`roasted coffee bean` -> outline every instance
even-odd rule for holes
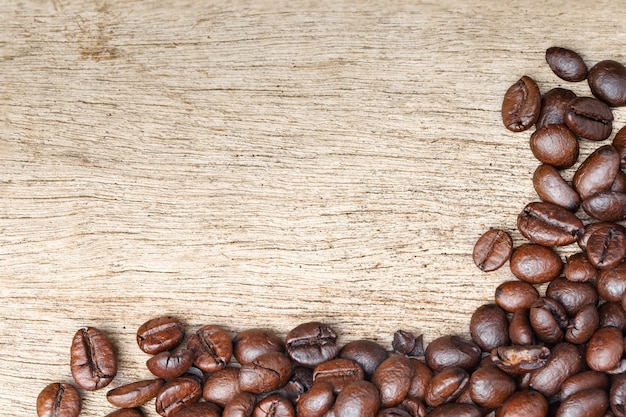
[[[383,409],[378,412],[377,417],[413,417],[409,413],[401,408],[395,407],[391,408],[387,408]]]
[[[164,417],[171,417],[187,405],[198,401],[202,395],[201,381],[197,377],[190,375],[185,375],[168,381],[164,384],[156,395],[155,406],[157,413]]]
[[[605,327],[597,330],[590,339],[587,345],[586,356],[587,363],[590,368],[597,371],[605,372],[611,370],[617,366],[624,352],[624,338],[620,329],[613,327]]]
[[[372,377],[372,382],[380,393],[380,402],[382,407],[393,407],[398,405],[405,397],[408,393],[411,387],[414,372],[411,360],[405,356],[399,355],[392,355],[378,366]]]
[[[626,373],[621,374],[617,375],[612,379],[609,394],[609,399],[611,410],[615,415],[617,417],[626,417]]]
[[[106,415],[105,417],[144,417],[144,414],[140,408],[124,408],[122,409],[118,409]]]
[[[167,379],[171,379],[182,375],[189,370],[192,365],[195,358],[195,353],[192,349],[183,348],[173,352],[167,351],[160,352],[146,361],[146,365],[149,371],[154,375],[160,378]]]
[[[616,227],[604,230],[599,230],[591,234],[587,242],[587,255],[593,266],[599,269],[608,269],[615,268],[623,260],[626,253],[626,234]]]
[[[476,406],[469,404],[453,403],[441,405],[433,409],[428,415],[428,417],[452,417],[450,416],[459,417],[481,417],[481,412]]]
[[[549,124],[538,129],[530,136],[530,149],[534,156],[542,163],[553,167],[557,169],[564,169],[572,167],[578,161],[579,151],[579,145],[578,140],[569,128],[562,124]]]
[[[626,263],[622,263],[611,269],[601,270],[598,274],[596,282],[597,291],[602,298],[608,301],[617,302],[621,302],[622,297],[626,290]]]
[[[425,402],[432,407],[436,407],[442,404],[452,401],[458,397],[461,393],[469,384],[469,376],[468,372],[461,368],[455,367],[450,367],[433,376],[427,389],[425,398]]]
[[[542,201],[554,204],[562,207],[575,213],[581,203],[581,199],[577,191],[569,184],[565,181],[557,169],[550,165],[542,164],[535,171],[533,175],[533,186],[539,197]]]
[[[339,358],[335,358],[317,365],[313,372],[313,379],[314,383],[318,381],[327,381],[332,385],[335,393],[339,393],[346,386],[351,382],[364,379],[364,372],[360,365],[354,361],[347,359]]]
[[[413,397],[407,396],[402,402],[399,407],[407,411],[411,417],[424,417],[428,414],[427,409],[425,405],[422,401],[418,399]]]
[[[493,348],[507,344],[509,343],[508,326],[508,320],[505,311],[495,304],[485,304],[476,309],[472,315],[470,322],[470,332],[472,339],[483,351],[490,352]]]
[[[215,325],[206,325],[197,330],[194,334],[190,336],[187,342],[187,348],[192,349],[195,353],[194,364],[200,369],[206,372],[214,372],[225,367],[232,357],[232,342],[227,332],[219,326]]]
[[[181,322],[176,318],[168,316],[162,316],[147,321],[139,327],[136,338],[139,348],[146,353],[151,354],[157,354],[161,352],[173,349],[179,345],[183,339],[185,331]]]
[[[256,404],[256,395],[248,392],[241,392],[234,397],[224,408],[222,413],[222,417],[250,417],[253,411]]]
[[[594,285],[588,282],[573,282],[562,277],[558,277],[550,282],[546,290],[546,296],[558,302],[565,310],[568,315],[573,316],[584,306],[588,304],[596,304],[598,300],[598,293]]]
[[[380,399],[378,389],[370,382],[362,380],[353,382],[344,388],[337,396],[334,405],[332,409],[336,417],[351,417],[355,416],[364,417],[375,417],[380,407]]]
[[[598,307],[598,312],[600,320],[600,327],[615,327],[623,331],[626,330],[626,312],[622,306],[620,302],[605,302]]]
[[[576,94],[570,90],[562,88],[553,88],[545,93],[542,97],[540,114],[535,125],[536,129],[552,124],[565,124],[565,112],[570,101],[576,97]]]
[[[274,394],[260,400],[253,409],[252,417],[295,417],[296,413],[292,403],[288,400],[283,398],[276,394]]]
[[[44,388],[38,395],[36,408],[38,417],[78,417],[80,413],[82,405],[81,397],[78,391],[72,384],[64,383],[51,383]]]
[[[618,131],[613,139],[612,144],[616,149],[620,156],[620,162],[622,166],[626,165],[626,125]]]
[[[189,404],[184,407],[178,411],[175,415],[175,417],[221,417],[221,409],[217,405],[210,402],[198,402]]]
[[[524,243],[514,250],[510,262],[510,270],[518,279],[531,284],[539,284],[551,281],[559,276],[563,267],[563,263],[559,255],[550,247],[532,243]]]
[[[605,390],[599,389],[588,389],[588,390],[577,392],[561,402],[556,412],[556,417],[602,417],[609,406],[609,399]]]
[[[335,397],[333,387],[331,384],[326,381],[318,381],[312,385],[311,389],[301,395],[296,404],[296,409],[298,417],[316,417],[323,416],[333,405]]]
[[[576,171],[573,178],[573,185],[583,201],[584,200],[599,192],[604,191],[609,189],[614,181],[620,165],[620,159],[619,154],[613,145],[603,145],[597,149],[583,161]]]
[[[565,263],[563,273],[568,280],[575,282],[586,282],[595,278],[598,272],[596,268],[590,262],[586,253],[584,252],[579,252],[569,257]]]
[[[493,271],[501,267],[510,258],[512,250],[512,240],[509,234],[505,231],[498,229],[491,229],[484,233],[477,241],[473,250],[473,259],[475,264],[483,271],[488,272]]]
[[[239,386],[241,390],[259,394],[269,392],[277,389],[286,384],[289,380],[293,370],[293,364],[286,355],[280,352],[269,352],[258,357],[252,362],[242,366],[239,373]]]
[[[106,398],[114,406],[122,408],[132,408],[141,406],[156,396],[158,392],[164,383],[163,379],[153,379],[149,380],[144,380],[131,383],[124,385],[108,391]]]
[[[592,93],[596,97],[613,107],[618,107],[626,104],[626,67],[620,63],[612,60],[603,60],[594,65],[589,71],[588,83]]]
[[[526,130],[537,121],[541,108],[541,94],[536,82],[530,77],[524,76],[510,87],[505,93],[502,105],[501,113],[503,122],[506,128],[515,132],[520,132]]]
[[[523,309],[529,309],[532,302],[539,298],[539,294],[535,287],[525,282],[516,280],[514,281],[506,281],[502,283],[496,288],[495,295],[495,303],[505,311],[511,313]]]
[[[369,340],[355,340],[344,345],[339,352],[339,357],[345,359],[349,359],[359,364],[363,370],[365,378],[370,379],[376,369],[383,361],[387,359],[389,355],[383,346],[373,341]],[[415,344],[415,337],[413,337],[413,344]]]
[[[320,363],[338,356],[339,348],[336,343],[337,336],[335,332],[329,325],[319,322],[309,322],[299,325],[290,331],[286,337],[286,350],[289,357],[296,363],[313,368]]]
[[[117,373],[117,359],[113,346],[105,333],[98,329],[93,327],[83,328],[78,330],[73,338],[70,355],[70,366],[72,375],[77,385],[86,390],[90,391],[102,388],[106,386],[113,380]]]
[[[586,139],[594,141],[600,141],[608,138],[612,130],[613,115],[608,105],[601,101],[590,97],[575,97],[568,105],[565,118],[566,126],[574,133]]]
[[[545,58],[552,71],[560,78],[566,81],[575,82],[579,82],[586,79],[588,70],[586,65],[581,56],[576,52],[566,48],[558,47],[551,47],[546,50]]]
[[[305,392],[309,390],[313,384],[313,369],[301,366],[294,366],[291,378],[289,380],[286,385],[279,389],[277,393],[283,397],[291,400],[294,402]]]
[[[598,328],[599,326],[599,315],[597,310],[595,304],[588,304],[578,310],[568,326],[564,337],[565,341],[576,344],[581,344],[587,342]]]
[[[276,333],[268,329],[253,328],[239,332],[233,339],[233,354],[238,363],[242,365],[252,362],[254,359],[264,353],[273,352],[284,352],[284,342]]]
[[[530,382],[530,387],[541,393],[549,398],[558,393],[561,386],[564,381],[571,376],[579,372],[584,362],[580,352],[576,346],[570,343],[565,342],[555,346],[552,350],[544,367],[531,371]]]
[[[202,395],[205,400],[223,407],[233,399],[237,395],[241,392],[239,385],[239,379],[240,367],[226,367],[210,374],[204,383]]]
[[[609,380],[606,374],[604,373],[592,370],[587,370],[574,375],[565,380],[561,386],[558,396],[558,400],[563,401],[575,393],[590,389],[598,389],[607,390],[609,386]]]
[[[573,213],[564,208],[551,203],[541,202],[531,202],[522,210],[517,219],[517,227],[521,234],[532,242],[538,244],[546,246],[563,246],[576,242],[578,237],[583,231],[584,227],[582,221]]]
[[[517,345],[531,345],[535,343],[535,339],[532,327],[530,323],[529,315],[530,311],[529,309],[521,309],[523,310],[518,310],[512,314],[509,324],[509,337],[512,344]]]
[[[623,193],[611,191],[603,191],[593,195],[582,202],[581,206],[587,215],[597,220],[610,222],[626,220],[626,193]]]
[[[509,374],[524,374],[534,370],[539,369],[545,366],[550,355],[550,349],[544,346],[537,345],[519,346],[502,346],[494,349],[491,353],[491,360],[498,368]]]
[[[412,356],[423,356],[424,352],[423,341],[423,335],[416,336],[412,333],[407,331],[399,330],[394,333],[392,344],[393,351],[398,354]]]
[[[510,396],[501,407],[496,410],[495,417],[546,417],[548,412],[548,403],[546,399],[541,393],[531,390],[525,390],[523,391],[519,391]]]
[[[601,231],[605,231],[612,228],[618,228],[621,232],[626,233],[626,228],[623,226],[617,223],[606,221],[601,221],[599,222],[590,223],[585,226],[583,234],[579,237],[578,242],[579,247],[585,251],[587,250],[587,243],[590,236],[594,233]]]
[[[555,300],[548,297],[542,297],[537,300],[531,305],[529,319],[531,325],[538,339],[546,343],[553,344],[561,342],[564,336],[564,331],[567,327],[568,323],[568,319],[565,310],[561,304]]]
[[[493,409],[499,406],[511,395],[515,392],[516,388],[515,381],[507,374],[495,366],[487,366],[485,367],[480,367],[472,373],[469,383],[469,388],[471,400],[478,406]]]
[[[439,372],[448,367],[460,367],[466,370],[470,370],[476,367],[480,361],[481,357],[481,349],[474,343],[459,336],[453,335],[447,335],[434,339],[427,347],[425,353],[425,361],[429,368],[435,372]]]
[[[416,358],[409,358],[413,369],[413,373],[409,390],[406,396],[423,401],[424,399],[426,390],[433,376],[432,370],[422,361]]]

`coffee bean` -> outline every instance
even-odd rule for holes
[[[216,405],[210,402],[195,402],[187,405],[178,411],[175,415],[175,417],[221,417],[221,409]]]
[[[602,417],[609,406],[609,399],[605,390],[599,389],[589,389],[587,390],[578,392],[573,394],[563,401],[562,401],[557,410],[556,415],[558,417]]]
[[[222,413],[222,417],[250,417],[253,411],[256,404],[256,395],[248,392],[242,392],[238,394],[227,404],[225,406]]]
[[[192,365],[195,358],[195,352],[191,349],[183,348],[174,352],[164,351],[157,354],[146,361],[146,365],[149,371],[154,375],[160,378],[167,379],[171,379],[182,375],[189,370]]]
[[[172,417],[180,410],[189,404],[197,402],[202,396],[201,380],[195,376],[187,374],[168,381],[164,384],[156,395],[155,406],[157,413],[164,417]]]
[[[420,401],[424,401],[426,390],[433,376],[432,370],[422,361],[416,358],[409,358],[413,369],[410,387],[406,397],[414,398]]]
[[[524,76],[510,87],[505,93],[502,105],[501,113],[503,122],[506,128],[515,132],[520,132],[526,130],[537,121],[541,107],[541,94],[536,82],[530,77]]]
[[[318,381],[327,381],[332,385],[335,393],[339,393],[346,386],[351,382],[364,379],[364,372],[360,365],[354,361],[347,359],[339,358],[335,358],[317,365],[313,372],[313,379],[314,383]]]
[[[372,382],[380,392],[380,402],[382,407],[393,407],[398,405],[406,396],[411,388],[414,371],[411,360],[405,356],[399,355],[392,355],[378,366],[372,377]]]
[[[568,319],[565,310],[561,304],[555,300],[548,297],[541,297],[534,302],[531,306],[529,316],[529,320],[534,332],[539,339],[546,343],[553,344],[561,342],[564,336],[564,332],[568,324]]]
[[[568,105],[565,117],[566,126],[574,133],[586,139],[594,141],[600,141],[608,138],[612,130],[613,115],[608,105],[601,101],[590,97],[575,97]]]
[[[106,415],[105,417],[144,417],[144,415],[143,411],[139,408],[125,408],[121,409],[118,409]]]
[[[596,389],[607,390],[609,386],[609,380],[606,374],[604,373],[592,370],[587,370],[574,375],[565,380],[561,386],[558,396],[559,400],[562,401],[575,393],[590,389]]]
[[[615,327],[622,330],[622,331],[626,330],[626,312],[622,306],[620,302],[605,302],[598,307],[598,312],[600,319],[600,327]]]
[[[610,327],[605,327],[597,330],[590,339],[587,345],[586,356],[587,363],[590,368],[597,371],[609,371],[617,366],[621,358],[624,351],[624,341],[621,329]]]
[[[610,188],[614,181],[620,165],[620,159],[619,154],[613,145],[604,145],[595,150],[578,168],[575,173],[573,179],[573,184],[580,197],[584,200],[599,192],[604,191]]]
[[[568,280],[575,282],[587,282],[595,278],[598,272],[596,268],[591,263],[586,253],[584,252],[580,252],[571,256],[566,260],[563,273]]]
[[[288,333],[285,340],[287,354],[292,360],[299,364],[313,368],[320,363],[338,356],[339,348],[336,343],[337,336],[335,332],[329,325],[319,322],[307,322],[299,325]]]
[[[552,248],[538,244],[526,243],[521,245],[513,251],[510,262],[510,271],[519,279],[530,284],[539,284],[548,282],[559,276],[563,267],[563,263],[560,257]]]
[[[495,348],[509,343],[508,326],[508,321],[505,311],[495,304],[488,304],[478,307],[472,315],[470,322],[470,334],[474,343],[475,343],[484,351],[489,352]]]
[[[73,338],[70,355],[70,366],[72,375],[77,385],[86,390],[91,391],[105,387],[113,380],[117,373],[117,360],[113,346],[105,333],[98,329],[93,327],[83,328],[78,330]]]
[[[539,116],[535,125],[536,129],[552,124],[565,124],[565,115],[569,102],[576,97],[576,94],[570,90],[562,88],[553,88],[545,93],[542,97],[541,104],[541,110]]]
[[[563,124],[549,124],[538,129],[530,136],[530,148],[534,156],[541,162],[559,169],[564,169],[572,167],[578,161],[579,151],[579,145],[578,140],[572,131]]]
[[[597,220],[610,222],[626,220],[626,193],[623,193],[611,191],[604,191],[593,195],[582,202],[581,206],[585,212],[591,217]]]
[[[250,363],[241,366],[239,374],[239,389],[250,392],[256,394],[266,393],[277,389],[285,385],[289,380],[293,370],[293,364],[286,355],[280,352],[268,352],[258,357]]]
[[[546,246],[563,246],[576,242],[579,235],[583,233],[583,223],[575,214],[562,207],[550,203],[542,202],[530,202],[522,211],[519,215],[517,221],[517,227],[521,234],[532,242]]]
[[[433,376],[431,380],[426,392],[425,401],[430,407],[436,407],[442,404],[452,401],[458,397],[461,393],[469,384],[469,376],[468,372],[461,368],[455,367],[450,367]]]
[[[528,309],[534,300],[538,298],[539,294],[535,287],[523,281],[505,281],[498,286],[495,291],[495,303],[505,311],[511,313],[523,309]]]
[[[122,408],[132,408],[141,406],[156,396],[158,392],[164,383],[163,379],[153,379],[149,380],[144,380],[131,383],[124,385],[108,391],[106,398],[114,406]]]
[[[423,402],[413,397],[408,396],[401,402],[400,407],[408,412],[411,417],[426,417],[427,413],[427,409]]]
[[[546,296],[558,302],[565,310],[568,315],[573,316],[584,306],[588,304],[596,304],[598,300],[598,293],[594,285],[588,282],[573,282],[561,277],[559,277],[550,282],[546,290]]]
[[[566,81],[575,82],[579,82],[586,79],[588,70],[586,65],[581,56],[576,52],[566,48],[558,47],[551,47],[546,50],[545,58],[552,71],[560,78]]]
[[[389,355],[383,346],[371,340],[355,340],[344,345],[339,352],[339,357],[345,359],[349,359],[360,365],[363,370],[365,378],[370,379],[376,369],[383,361],[387,359]],[[413,335],[413,348],[415,348],[415,338]],[[396,340],[395,335],[393,340]]]
[[[332,406],[335,400],[333,386],[329,383],[325,381],[319,381],[314,383],[310,390],[302,394],[296,405],[297,417],[316,417],[323,416]]]
[[[626,67],[620,63],[613,60],[603,60],[594,65],[589,71],[588,83],[592,93],[596,97],[605,102],[609,105],[615,107],[626,105]]]
[[[602,298],[608,301],[621,302],[623,294],[626,292],[626,263],[622,263],[611,269],[601,270],[598,274],[596,282],[597,291]]]
[[[510,396],[501,407],[496,410],[495,417],[543,417],[547,416],[548,410],[548,403],[546,399],[541,393],[531,390],[527,390],[523,391],[519,391]]]
[[[412,356],[423,356],[424,352],[423,341],[423,335],[416,336],[412,333],[407,331],[399,330],[394,333],[392,344],[393,351],[398,354]]]
[[[310,389],[313,384],[313,369],[301,366],[294,366],[291,377],[287,383],[276,392],[283,397],[296,402],[302,394]]]
[[[483,234],[476,243],[473,250],[473,258],[474,262],[481,270],[486,272],[493,271],[499,268],[510,258],[512,250],[512,240],[509,234],[503,230],[495,229],[491,229]]]
[[[593,304],[587,304],[578,310],[573,318],[571,319],[564,336],[565,341],[576,344],[581,344],[587,342],[598,328],[600,321],[599,315],[595,305]]]
[[[446,335],[437,338],[430,342],[425,351],[425,360],[430,369],[436,372],[439,372],[448,367],[460,367],[466,370],[470,370],[476,367],[480,361],[481,357],[481,349],[473,342],[456,335]]]
[[[585,226],[583,234],[578,238],[578,244],[580,248],[586,251],[587,249],[587,243],[590,236],[594,233],[598,231],[603,231],[607,230],[611,228],[618,228],[621,232],[626,233],[626,228],[618,223],[601,221],[601,222],[590,223]]]
[[[509,337],[512,344],[517,345],[531,345],[535,343],[534,333],[529,319],[530,309],[521,309],[514,312],[511,317],[509,325]]]
[[[609,402],[611,410],[615,415],[617,417],[626,417],[626,372],[618,375],[611,381],[611,385],[609,393]]]
[[[277,394],[272,394],[260,400],[253,409],[252,417],[295,417],[296,413],[292,403],[289,400],[282,398]],[[277,354],[281,352],[273,352]]]
[[[198,330],[187,340],[187,348],[192,349],[195,353],[194,365],[206,372],[214,372],[225,367],[232,357],[232,342],[227,332],[219,326],[215,325],[205,325]]]
[[[540,199],[545,202],[555,204],[575,213],[581,203],[581,199],[577,191],[565,181],[557,169],[550,165],[542,164],[535,171],[533,177],[533,185],[536,192]]]
[[[207,401],[223,407],[233,399],[237,395],[241,392],[239,385],[239,378],[240,368],[236,367],[225,367],[209,375],[203,385],[203,398]]]
[[[541,393],[549,398],[558,393],[562,384],[566,379],[580,371],[583,364],[583,359],[580,352],[576,346],[570,343],[564,342],[555,346],[552,350],[544,367],[531,371],[530,382],[530,387]]]
[[[38,417],[78,417],[80,413],[82,405],[81,397],[78,391],[72,384],[64,383],[50,383],[38,394],[36,407]]]
[[[168,316],[163,316],[149,320],[140,326],[137,332],[137,342],[140,349],[146,353],[151,354],[156,354],[164,351],[173,349],[178,346],[183,339],[184,335],[184,328],[181,322],[176,318]]]
[[[515,392],[516,388],[515,381],[507,374],[495,366],[488,366],[484,367],[480,367],[472,373],[469,382],[469,387],[471,400],[478,406],[493,409],[499,406]]]
[[[428,417],[452,417],[450,416],[459,417],[481,417],[481,412],[476,406],[469,404],[462,404],[452,403],[450,404],[444,404],[434,408],[428,415]]]
[[[547,347],[539,345],[519,346],[503,346],[493,349],[491,353],[491,359],[494,365],[508,374],[525,374],[533,370],[539,369],[545,366],[550,355],[550,351]]]
[[[242,365],[249,363],[262,354],[270,352],[284,352],[284,342],[276,333],[268,329],[253,328],[239,332],[233,339],[233,353],[238,363]]]
[[[352,417],[356,416],[363,417],[375,417],[380,407],[380,397],[378,389],[370,382],[363,380],[352,382],[337,395],[333,409],[335,417]]]

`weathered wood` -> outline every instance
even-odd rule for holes
[[[536,198],[530,178],[537,164],[528,147],[529,133],[506,132],[500,119],[501,96],[524,73],[536,79],[542,89],[565,85],[580,94],[589,94],[585,83],[571,84],[558,80],[544,63],[544,49],[555,44],[575,48],[590,64],[609,57],[626,63],[626,10],[615,2],[519,2],[513,6],[480,1],[400,2],[287,2],[107,1],[31,0],[0,5],[0,268],[2,315],[0,326],[0,402],[3,416],[34,415],[36,394],[49,382],[70,380],[69,345],[76,329],[90,324],[107,331],[119,352],[120,374],[112,386],[149,376],[133,335],[145,320],[164,313],[178,316],[192,329],[209,323],[222,325],[233,334],[249,327],[270,327],[282,335],[301,321],[328,321],[338,330],[341,342],[370,337],[390,349],[393,332],[401,328],[424,334],[426,341],[446,333],[466,334],[471,311],[492,300],[496,284],[511,277],[508,267],[483,275],[470,261],[474,240],[490,227],[505,228],[520,243],[514,220],[524,204]],[[112,410],[103,392],[84,393],[84,417],[101,416]],[[626,114],[618,109],[615,127],[623,126]],[[583,158],[598,144],[582,143]]]

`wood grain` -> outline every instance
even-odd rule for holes
[[[438,1],[254,2],[28,0],[0,5],[0,302],[0,407],[4,416],[35,415],[36,394],[49,382],[71,380],[68,363],[70,339],[79,327],[90,325],[107,331],[119,352],[120,374],[111,387],[149,376],[133,336],[145,320],[164,313],[179,316],[192,330],[204,324],[220,324],[233,334],[249,327],[269,327],[283,335],[300,322],[319,319],[335,326],[342,342],[368,337],[390,348],[393,332],[401,328],[424,334],[426,342],[445,333],[467,334],[471,311],[492,299],[497,284],[512,277],[507,267],[488,275],[480,272],[471,262],[471,250],[477,237],[492,226],[510,231],[517,245],[523,240],[515,228],[515,217],[526,203],[536,198],[530,178],[537,164],[528,147],[529,133],[506,132],[499,115],[502,93],[523,74],[534,77],[543,91],[561,85],[588,96],[587,84],[566,84],[551,73],[544,60],[544,49],[557,44],[578,50],[589,65],[607,57],[626,63],[626,10],[614,2],[537,2]],[[112,410],[103,392],[84,393],[84,417],[101,416]],[[624,126],[626,112],[616,109],[616,127]],[[581,159],[598,144],[581,143]],[[149,404],[146,415],[157,415]],[[576,248],[564,248],[563,257]]]

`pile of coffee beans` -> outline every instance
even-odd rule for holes
[[[450,334],[432,340],[424,350],[422,337],[400,329],[393,335],[392,352],[372,340],[356,340],[340,346],[335,330],[321,321],[299,324],[282,339],[269,329],[251,328],[232,336],[218,324],[207,325],[190,334],[177,318],[166,316],[150,319],[137,330],[137,344],[149,357],[145,363],[153,378],[118,386],[108,391],[105,398],[118,409],[106,417],[143,417],[142,407],[153,400],[156,412],[165,417],[482,417],[494,412],[496,417],[626,417],[626,262],[626,228],[618,223],[626,219],[626,175],[621,169],[626,163],[626,128],[619,131],[610,144],[600,143],[611,137],[614,107],[626,105],[626,68],[616,61],[601,61],[589,70],[580,55],[568,49],[553,47],[546,50],[546,61],[557,76],[571,83],[587,80],[592,94],[583,98],[562,87],[542,93],[534,79],[525,75],[504,94],[501,120],[510,131],[520,132],[535,128],[529,140],[532,153],[540,162],[532,181],[540,199],[524,206],[517,219],[517,229],[527,241],[515,247],[509,232],[493,228],[482,235],[474,245],[473,261],[484,272],[497,270],[508,262],[514,279],[501,283],[496,289],[494,302],[480,306],[471,316],[469,338]],[[38,417],[76,417],[81,413],[81,390],[92,391],[107,387],[117,375],[117,356],[106,334],[94,327],[77,331],[70,350],[70,368],[75,383],[52,383],[42,390],[37,401]],[[570,181],[563,174],[578,163],[580,140],[597,141],[600,146],[576,168]],[[576,243],[581,250],[563,261],[558,248]]]

